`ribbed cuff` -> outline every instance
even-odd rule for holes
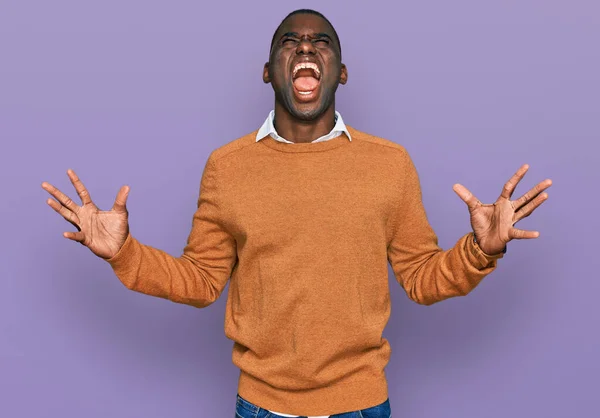
[[[498,254],[490,255],[484,252],[479,245],[475,242],[474,237],[474,233],[472,232],[466,235],[467,241],[467,253],[469,254],[469,258],[473,265],[480,269],[484,269],[494,265],[495,261],[504,257],[504,251]]]
[[[117,276],[126,287],[133,288],[137,279],[137,272],[141,256],[141,250],[139,242],[129,234],[128,234],[125,242],[116,254],[111,258],[106,260],[111,266]]]

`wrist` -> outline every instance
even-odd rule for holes
[[[497,252],[488,252],[483,249],[477,240],[475,233],[473,233],[473,243],[481,249],[481,251],[485,253],[486,255],[493,256],[500,254],[504,254],[507,252],[507,248],[505,244],[504,248],[501,251]]]

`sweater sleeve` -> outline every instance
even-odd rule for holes
[[[398,189],[400,194],[399,204],[392,223],[392,235],[388,247],[388,259],[397,279],[410,299],[420,304],[429,305],[453,297],[467,295],[480,283],[482,279],[496,268],[497,259],[502,258],[503,254],[493,255],[486,255],[475,242],[473,232],[463,235],[452,248],[445,251],[438,246],[438,239],[428,221],[422,201],[422,195],[417,171],[408,153],[404,149],[399,169],[402,175]]]
[[[180,257],[174,257],[161,250],[142,244],[130,234],[117,254],[108,260],[118,278],[127,288],[145,294],[170,300],[174,302],[191,305],[199,308],[208,306],[218,299],[228,280],[236,260],[236,245],[235,240],[225,227],[214,159],[211,154],[206,164],[202,177],[198,202],[187,243]]]

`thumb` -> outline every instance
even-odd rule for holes
[[[126,203],[129,192],[130,191],[129,186],[122,186],[119,191],[116,197],[112,210],[119,212],[125,212],[127,211],[126,207]]]
[[[472,209],[476,207],[479,202],[479,200],[473,195],[469,189],[462,185],[457,183],[453,187],[454,192],[466,203],[468,207]]]

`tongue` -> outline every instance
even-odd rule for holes
[[[304,77],[299,77],[294,80],[294,85],[298,91],[310,91],[314,90],[317,86],[319,82],[316,78],[308,76],[302,76]]]

